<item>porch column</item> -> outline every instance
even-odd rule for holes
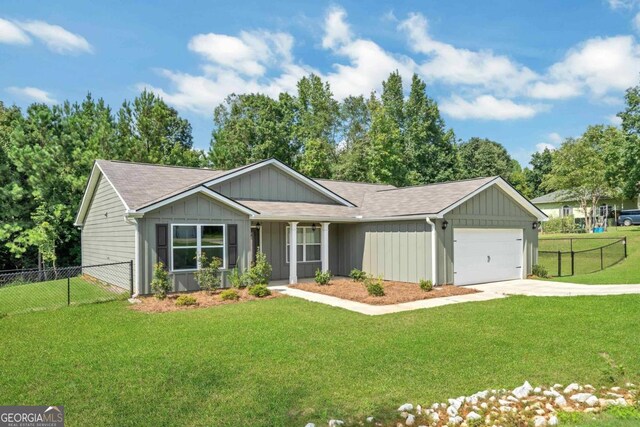
[[[329,271],[329,227],[330,223],[326,222],[322,222],[321,225],[321,266],[323,272]]]
[[[290,231],[289,237],[289,241],[290,245],[289,250],[289,267],[290,271],[289,276],[289,283],[294,284],[298,282],[297,273],[297,226],[298,222],[289,222]]]

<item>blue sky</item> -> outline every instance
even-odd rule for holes
[[[23,107],[34,101],[53,103],[67,99],[80,101],[87,92],[105,99],[114,109],[145,87],[156,91],[192,122],[196,147],[209,147],[213,108],[229,93],[293,91],[298,78],[313,71],[329,81],[337,98],[379,90],[381,81],[396,68],[408,79],[415,71],[428,82],[428,93],[438,101],[447,125],[454,129],[458,138],[485,137],[501,142],[524,165],[531,153],[545,146],[557,146],[562,138],[580,135],[588,124],[619,124],[614,115],[622,109],[624,89],[638,83],[640,68],[640,0],[508,1],[305,2],[193,1],[134,2],[124,1],[99,2],[73,1],[44,2],[4,0],[0,6],[0,99]]]

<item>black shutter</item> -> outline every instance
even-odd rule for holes
[[[227,224],[227,255],[228,263],[227,261],[228,268],[235,268],[237,263],[238,253],[238,247],[237,224]]]
[[[156,247],[157,261],[163,263],[168,270],[168,243],[169,239],[168,232],[168,224],[156,224]]]

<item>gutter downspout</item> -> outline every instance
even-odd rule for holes
[[[437,245],[436,241],[437,237],[436,232],[436,227],[434,221],[433,223],[430,217],[426,217],[426,222],[430,225],[431,229],[431,272],[432,282],[434,286],[437,285],[437,251],[436,249]]]
[[[136,298],[139,294],[139,276],[140,256],[139,258],[140,250],[140,224],[138,218],[132,218],[125,216],[125,222],[129,224],[134,226],[134,260],[133,264],[134,286],[134,293],[130,298]]]

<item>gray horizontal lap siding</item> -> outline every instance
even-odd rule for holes
[[[288,175],[276,167],[269,165],[231,179],[225,182],[212,186],[213,190],[233,199],[241,199],[275,201],[298,202],[338,204],[336,202],[323,194]]]
[[[411,220],[409,221],[397,221],[351,224],[339,224],[338,265],[338,274],[346,276],[354,268],[360,269],[375,276],[381,276],[385,279],[406,282],[416,282],[422,279],[430,279],[431,271],[431,229],[425,220]]]
[[[156,224],[238,224],[238,267],[243,270],[247,265],[250,242],[250,223],[248,215],[241,213],[205,196],[199,195],[194,195],[146,214],[140,221],[140,228],[141,240],[140,249],[143,268],[140,272],[141,293],[146,294],[151,293],[150,285],[153,275],[153,265],[157,262],[156,243]],[[176,272],[171,275],[175,291],[186,291],[200,289],[192,272]],[[169,246],[169,263],[171,263],[172,252]]]
[[[134,226],[124,221],[125,207],[115,191],[105,177],[101,176],[88,209],[81,232],[81,250],[82,266],[122,262],[128,262],[134,259],[134,249],[135,231]],[[114,267],[95,268],[91,269],[91,275],[99,279],[124,288],[129,289],[130,285],[129,269],[124,266],[112,266]]]
[[[454,276],[453,229],[458,228],[497,228],[522,229],[524,241],[524,268],[526,274],[531,274],[531,266],[537,262],[538,238],[538,232],[531,227],[537,219],[498,187],[492,186],[467,201],[446,214],[444,219],[448,221],[448,226],[446,230],[441,230],[442,220],[437,220],[438,250],[437,256],[438,270],[438,283],[454,283]]]

